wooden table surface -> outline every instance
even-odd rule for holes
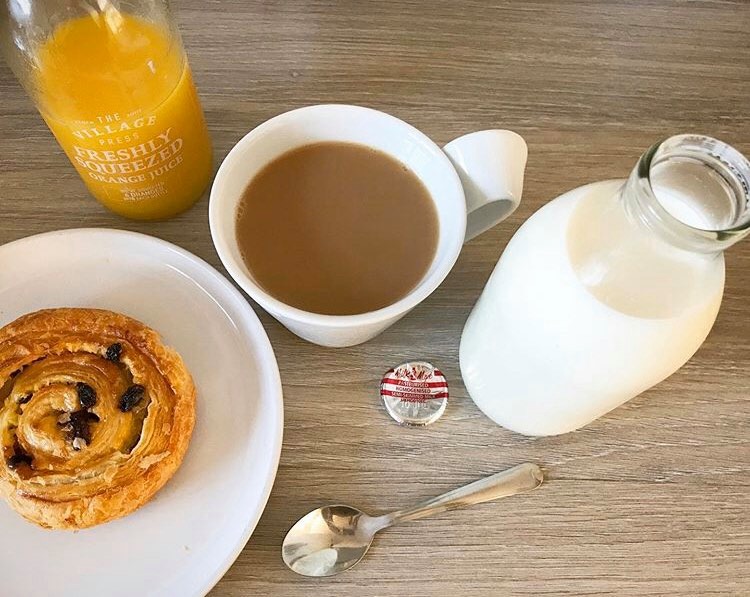
[[[750,595],[750,400],[750,239],[727,254],[727,286],[721,314],[709,339],[688,365],[664,383],[578,432],[551,438],[528,439],[495,426],[476,409],[462,385],[457,360],[461,327],[509,237],[532,212],[564,191],[590,181],[626,176],[642,152],[656,140],[682,131],[715,135],[750,155],[750,2],[723,0],[690,2],[634,0],[603,2],[416,2],[182,0],[174,2],[215,145],[217,164],[242,135],[271,116],[302,105],[326,102],[358,103],[378,108],[411,122],[440,143],[472,130],[502,127],[520,132],[529,144],[529,159],[522,205],[510,219],[468,245],[444,284],[414,312],[375,340],[350,349],[325,349],[301,341],[256,307],[275,348],[284,386],[286,418],[284,445],[277,480],[266,511],[245,550],[210,595],[217,597],[260,595],[321,596],[674,595]],[[177,243],[222,269],[209,237],[206,197],[185,215],[164,223],[135,223],[111,215],[93,201],[7,68],[0,68],[0,243],[55,229],[88,226],[133,229]],[[288,526],[314,506],[331,502],[351,503],[372,512],[401,507],[528,459],[545,465],[549,482],[538,492],[394,528],[381,536],[364,563],[341,577],[315,581],[293,575],[280,562],[280,542]],[[387,367],[412,358],[426,358],[446,372],[453,394],[444,418],[428,429],[408,430],[394,425],[380,405],[376,385]]]

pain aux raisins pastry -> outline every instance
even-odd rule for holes
[[[178,353],[163,345],[158,334],[138,321],[113,312],[91,309],[64,308],[39,311],[20,318],[0,330],[0,493],[19,514],[45,528],[76,529],[93,526],[127,515],[146,503],[174,474],[186,453],[195,420],[195,389],[191,377]]]

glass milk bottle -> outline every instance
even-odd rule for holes
[[[180,37],[165,0],[0,0],[0,33],[8,62],[38,107],[40,113],[94,197],[114,212],[136,219],[162,219],[186,210],[200,197],[209,182],[212,170],[211,142]]]
[[[717,317],[724,286],[724,251],[750,231],[750,162],[735,149],[713,138],[680,134],[652,147],[642,156],[628,179],[593,183],[571,191],[545,205],[523,224],[508,244],[468,320],[461,339],[460,366],[468,392],[482,411],[495,422],[518,433],[535,436],[560,434],[580,428],[668,377],[685,363],[702,344]]]

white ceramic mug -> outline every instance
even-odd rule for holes
[[[220,259],[233,279],[260,305],[292,332],[307,340],[320,345],[338,347],[355,345],[373,338],[402,317],[434,291],[448,274],[458,257],[463,243],[493,226],[512,213],[520,202],[527,151],[525,141],[512,131],[490,130],[468,134],[448,143],[443,150],[417,129],[393,116],[368,108],[348,105],[315,105],[294,110],[275,117],[258,126],[239,141],[225,158],[219,169],[211,191],[209,215],[212,238]],[[281,302],[265,291],[255,280],[243,261],[236,238],[236,213],[242,195],[252,178],[267,164],[287,152],[300,146],[323,141],[351,142],[366,145],[386,153],[403,163],[423,182],[435,204],[439,221],[439,237],[436,253],[426,274],[409,294],[387,307],[363,314],[336,316],[307,312]]]

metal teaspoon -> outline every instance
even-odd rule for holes
[[[288,532],[282,544],[282,557],[286,565],[296,573],[306,576],[317,577],[332,576],[351,568],[361,560],[368,550],[377,532],[401,522],[414,520],[461,507],[480,503],[532,490],[540,486],[543,480],[542,470],[535,464],[525,463],[456,489],[421,503],[411,508],[373,517],[355,508],[344,505],[333,505],[319,508],[302,517]]]

